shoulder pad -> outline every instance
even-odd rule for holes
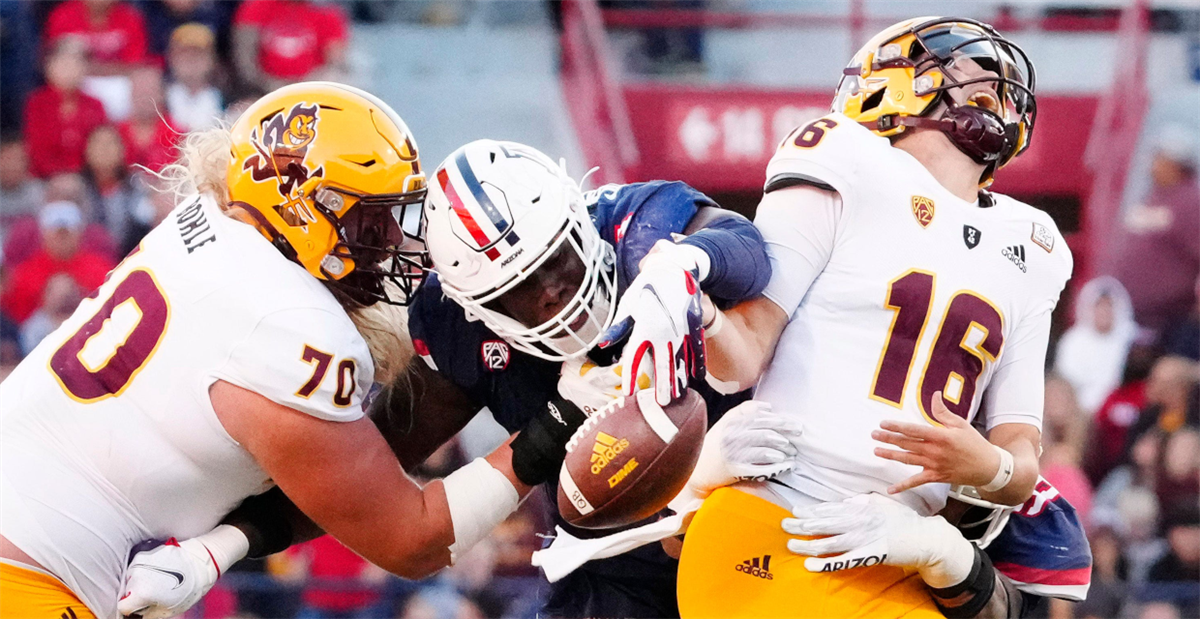
[[[783,140],[768,164],[765,191],[770,191],[797,184],[808,184],[844,193],[849,191],[856,176],[861,174],[860,170],[877,156],[890,153],[891,145],[887,139],[877,136],[853,120],[841,114],[832,113],[797,128]]]

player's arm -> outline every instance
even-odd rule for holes
[[[334,423],[304,414],[220,380],[209,390],[215,411],[225,430],[253,456],[282,491],[322,528],[369,561],[405,578],[421,578],[447,565],[511,513],[530,488],[556,475],[566,440],[585,416],[574,406],[558,401],[558,409],[539,415],[519,434],[488,456],[422,488],[405,475],[386,442],[368,419]]]
[[[411,366],[382,391],[371,404],[368,414],[404,468],[410,470],[425,461],[431,454],[457,434],[483,407],[457,385],[419,359],[414,357]]]
[[[731,393],[754,386],[770,361],[780,335],[811,285],[827,264],[832,253],[837,221],[841,213],[841,201],[835,192],[809,185],[796,185],[766,193],[758,208],[755,224],[764,238],[771,267],[771,278],[761,296],[743,302],[724,312],[717,310],[705,334],[708,371],[714,386]]]

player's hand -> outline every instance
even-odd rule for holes
[[[1000,457],[990,443],[964,419],[950,411],[945,405],[940,391],[933,394],[932,403],[933,418],[940,426],[886,420],[879,425],[881,429],[871,432],[872,439],[895,446],[901,450],[874,448],[875,455],[882,458],[921,467],[921,472],[888,488],[888,494],[895,494],[929,483],[945,483],[978,486],[986,485],[993,479],[1000,465]]]
[[[739,481],[768,479],[792,468],[798,451],[796,442],[802,433],[802,428],[798,420],[793,417],[772,412],[769,403],[750,400],[731,409],[707,432],[697,465],[688,482],[688,488],[702,498],[716,489]]]
[[[124,592],[118,603],[118,611],[123,616],[137,616],[143,619],[161,619],[180,615],[187,611],[211,589],[222,572],[245,555],[248,543],[241,531],[229,525],[220,525],[210,533],[180,542],[172,538],[162,545],[136,554],[126,568],[124,580]]]
[[[533,487],[558,476],[566,451],[566,445],[574,433],[588,417],[576,404],[564,399],[552,399],[538,414],[534,415],[511,442],[513,472],[523,484]]]
[[[623,395],[622,388],[621,366],[617,364],[606,366],[599,366],[585,356],[569,359],[562,364],[558,386],[559,395],[580,407],[589,416]],[[649,375],[643,374],[639,379],[638,389],[649,387]]]
[[[667,241],[660,241],[655,250],[642,261],[640,274],[631,283],[618,305],[612,326],[604,336],[602,346],[612,345],[628,335],[621,357],[622,392],[628,396],[634,393],[638,376],[649,358],[656,401],[664,407],[686,391],[689,377],[704,378],[704,360],[701,297],[699,286],[700,272],[690,248],[677,246]]]
[[[830,572],[882,564],[916,569],[930,586],[942,588],[957,584],[969,577],[974,561],[974,547],[959,531],[940,516],[922,517],[913,510],[895,501],[876,494],[856,496],[845,501],[794,508],[793,517],[782,520],[782,527],[789,534],[804,538],[788,540],[787,547],[794,553],[807,556],[803,564],[809,572]]]

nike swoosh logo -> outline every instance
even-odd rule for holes
[[[138,564],[130,567],[130,569],[139,568],[158,572],[172,577],[177,580],[177,584],[172,589],[172,590],[177,588],[183,584],[184,577],[182,573],[144,564]]]
[[[660,307],[670,323],[672,328],[675,332],[679,332],[679,327],[674,320],[667,308],[665,303],[655,288],[649,286],[645,289],[652,294],[654,299]]]

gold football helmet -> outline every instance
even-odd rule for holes
[[[427,254],[419,236],[421,207],[427,189],[415,142],[407,126],[390,107],[372,95],[353,87],[327,82],[307,82],[282,87],[254,102],[232,126],[232,156],[226,177],[231,204],[241,207],[283,254],[336,291],[365,306],[380,301],[404,304],[427,270]],[[382,284],[391,279],[403,290],[405,299],[391,299]]]
[[[843,74],[832,108],[861,123],[882,137],[896,136],[910,127],[928,127],[943,131],[958,148],[978,162],[988,165],[980,184],[989,184],[993,173],[1029,147],[1036,115],[1035,70],[1024,51],[985,23],[963,18],[925,17],[906,20],[884,30],[867,42],[855,55]],[[978,83],[994,84],[994,95],[980,88],[961,106],[945,94],[948,90]],[[949,71],[960,58],[969,58],[988,74],[964,79],[961,72]],[[938,118],[928,118],[944,102],[948,110]]]

